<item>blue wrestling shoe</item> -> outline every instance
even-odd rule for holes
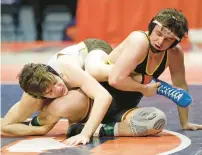
[[[163,81],[156,79],[154,79],[150,82],[159,82],[162,84],[158,87],[157,92],[157,94],[162,95],[165,97],[169,98],[170,99],[179,106],[184,108],[188,106],[192,103],[192,98],[190,94],[186,91],[183,89],[174,87],[171,85]]]

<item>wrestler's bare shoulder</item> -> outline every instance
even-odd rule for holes
[[[138,44],[137,45],[142,47],[143,49],[144,47],[147,48],[149,43],[148,39],[146,35],[147,35],[147,32],[139,31],[134,31],[132,32],[131,32],[127,38],[121,43],[126,46],[132,45],[131,46]]]
[[[183,59],[184,55],[183,51],[180,45],[177,45],[177,46],[168,50],[168,53],[169,61],[175,61],[181,59]]]
[[[146,37],[145,37],[147,33],[148,32],[138,31],[134,31],[130,33],[127,38],[130,39],[135,40],[133,39],[138,40],[136,39],[141,40],[145,40]]]
[[[82,114],[82,110],[85,114],[85,110],[87,110],[88,104],[89,99],[84,92],[79,89],[76,90],[71,90],[67,95],[60,98],[55,99],[48,107],[47,105],[46,111],[50,114],[55,115],[53,116],[58,116],[67,118],[72,117],[72,115],[78,114],[76,115]]]

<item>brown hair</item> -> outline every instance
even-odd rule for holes
[[[19,77],[19,83],[22,89],[27,93],[34,97],[38,97],[39,98],[43,96],[44,96],[46,89],[55,82],[56,78],[55,80],[54,74],[48,71],[47,66],[43,64],[39,64],[29,63],[24,66],[18,77]]]
[[[177,10],[173,8],[166,8],[157,13],[157,14],[152,20],[149,25],[149,31],[150,35],[155,25],[156,24],[152,23],[155,19],[156,20],[162,24],[163,26],[168,28],[169,29],[176,35],[181,39],[187,32],[188,34],[188,22],[186,18],[182,12]]]

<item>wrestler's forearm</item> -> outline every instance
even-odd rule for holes
[[[2,128],[3,133],[6,134],[14,136],[21,136],[36,135],[40,135],[44,134],[44,130],[43,127],[27,126],[29,125],[19,124],[10,124],[12,125],[7,125]]]
[[[177,106],[179,115],[180,121],[182,127],[188,123],[188,117],[189,117],[188,113],[189,111],[189,107],[185,108],[184,108]],[[188,87],[187,84],[180,85],[176,84],[174,84],[175,86],[183,89],[187,91],[188,91]]]
[[[129,76],[128,77],[121,81],[114,84],[115,83],[110,83],[110,82],[109,80],[110,85],[111,85],[116,88],[120,90],[127,91],[137,91],[142,93],[142,94],[146,93],[144,92],[148,90],[147,89],[146,85],[144,85],[140,83],[135,81]]]
[[[94,102],[92,110],[90,116],[83,129],[81,133],[81,134],[85,135],[89,137],[93,136],[92,135],[95,131],[103,119],[111,103],[112,99],[111,97],[107,97],[100,95],[101,96],[97,96],[94,100]]]

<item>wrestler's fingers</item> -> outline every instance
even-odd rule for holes
[[[201,125],[196,124],[194,125],[197,129],[202,130],[202,125]]]
[[[73,141],[70,139],[68,139],[63,142],[63,143],[70,146],[73,145]]]

